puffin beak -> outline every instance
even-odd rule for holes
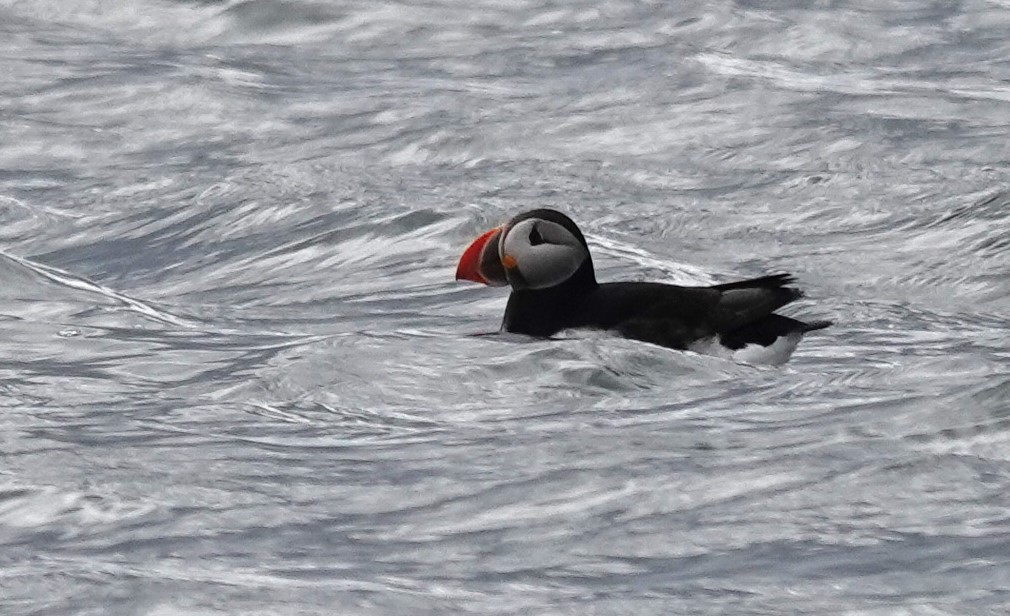
[[[504,268],[498,255],[498,243],[503,227],[497,227],[482,234],[469,245],[464,252],[458,264],[456,274],[456,280],[467,280],[491,286],[503,286],[508,284]]]

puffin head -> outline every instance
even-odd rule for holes
[[[591,257],[583,234],[569,217],[557,211],[548,209],[536,209],[516,216],[505,224],[485,232],[472,242],[462,255],[457,268],[456,279],[473,281],[490,286],[510,285],[514,290],[543,289],[555,287],[571,279],[578,273],[595,282]]]

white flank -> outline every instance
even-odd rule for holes
[[[756,344],[749,344],[740,349],[730,349],[722,345],[717,338],[709,338],[692,344],[689,349],[697,353],[729,359],[742,363],[766,365],[781,365],[789,359],[802,338],[802,333],[794,332],[784,336],[780,336],[770,345],[766,347]]]

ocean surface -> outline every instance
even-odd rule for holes
[[[1006,615],[1010,602],[1010,1],[711,1],[707,2],[460,0],[413,2],[2,0],[0,18],[0,614],[21,615],[751,614]],[[794,272],[808,296],[783,312],[837,324],[807,337],[785,367],[753,366],[582,331],[544,340],[493,334],[499,327],[507,292],[454,281],[456,259],[476,234],[534,206],[564,210],[587,232],[600,278],[705,284],[782,271]]]

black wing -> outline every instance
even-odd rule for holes
[[[795,281],[788,273],[768,276],[707,287],[686,287],[655,283],[616,283],[601,285],[600,304],[610,306],[609,319],[601,319],[597,326],[615,329],[624,336],[674,348],[687,348],[693,341],[717,335],[729,346],[738,348],[748,343],[769,344],[780,335],[794,331],[805,331],[825,324],[807,324],[773,313],[779,308],[801,297],[801,291],[788,285]]]
[[[771,345],[780,337],[795,333],[803,333],[828,327],[833,322],[821,320],[808,323],[774,313],[773,311],[803,296],[802,290],[786,286],[796,281],[791,275],[783,273],[711,287],[723,291],[719,304],[721,312],[720,318],[727,320],[719,330],[721,342],[729,348],[738,349],[748,344]]]
[[[712,313],[712,326],[717,333],[725,333],[758,321],[770,315],[779,308],[804,296],[800,290],[786,285],[793,284],[795,280],[790,274],[778,274],[747,280],[717,285],[710,288],[720,292],[719,300]]]

